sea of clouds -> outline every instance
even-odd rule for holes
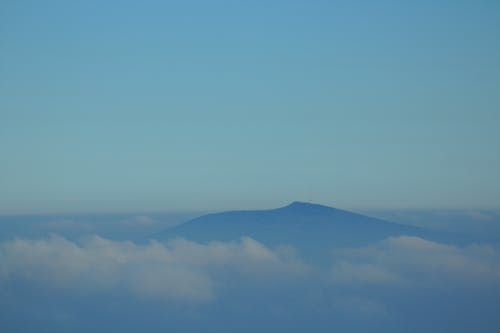
[[[37,239],[10,239],[0,243],[0,326],[2,332],[36,331],[40,332],[135,331],[234,331],[253,332],[257,330],[302,332],[308,330],[330,332],[334,329],[353,332],[380,331],[485,332],[498,332],[500,325],[500,252],[498,244],[473,244],[461,247],[437,243],[414,237],[395,237],[364,247],[329,250],[332,262],[319,266],[306,262],[292,246],[269,248],[253,239],[245,237],[237,241],[200,244],[182,238],[163,243],[155,241],[140,244],[129,241],[112,240],[94,235],[75,240],[53,235]]]

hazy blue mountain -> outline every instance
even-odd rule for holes
[[[393,236],[405,235],[414,236],[436,241],[454,242],[460,240],[450,235],[414,226],[400,224],[322,205],[300,202],[293,202],[287,206],[270,210],[232,211],[210,214],[196,218],[157,234],[154,238],[163,240],[178,237],[204,243],[212,241],[232,241],[244,236],[251,237],[268,246],[287,245],[293,245],[306,255],[320,254],[331,248],[363,246]]]

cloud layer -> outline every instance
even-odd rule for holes
[[[114,241],[94,236],[80,243],[72,242],[57,236],[42,240],[15,240],[1,244],[0,260],[4,263],[0,268],[0,280],[2,284],[14,281],[37,285],[43,288],[74,290],[84,290],[94,292],[107,292],[111,290],[118,290],[138,297],[176,301],[205,302],[214,299],[215,277],[223,273],[233,275],[237,274],[252,279],[263,279],[278,274],[291,275],[305,273],[305,266],[298,261],[272,251],[250,238],[243,238],[239,243],[214,243],[203,245],[181,239],[174,240],[165,245],[157,242],[152,242],[146,245],[138,245],[134,243]]]
[[[0,247],[0,322],[12,332],[32,329],[30,322],[41,330],[58,331],[83,329],[86,322],[102,328],[126,331],[143,330],[144,321],[149,322],[151,331],[169,328],[186,331],[196,331],[204,327],[220,330],[229,329],[302,331],[313,328],[317,331],[327,331],[332,327],[354,332],[376,327],[388,331],[399,330],[408,325],[418,330],[443,331],[465,331],[478,330],[495,332],[500,326],[496,314],[500,309],[500,252],[496,245],[477,245],[458,247],[436,243],[413,237],[390,238],[368,247],[336,250],[332,254],[331,266],[319,267],[301,261],[292,248],[269,248],[248,237],[236,242],[201,244],[179,239],[165,243],[153,242],[146,244],[110,240],[95,236],[76,242],[57,236],[35,240],[20,239],[3,242]],[[110,320],[119,314],[124,315],[117,321]]]
[[[454,246],[437,243],[414,237],[400,236],[402,237],[389,238],[375,245],[363,248],[338,250],[335,254],[335,263],[332,270],[332,278],[336,283],[343,284],[378,285],[422,287],[427,286],[459,286],[463,288],[473,288],[491,286],[497,286],[500,281],[500,256],[497,247],[490,245],[474,245],[462,248]]]

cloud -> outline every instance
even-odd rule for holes
[[[102,291],[117,290],[141,297],[167,300],[205,302],[214,298],[215,276],[222,271],[232,274],[238,273],[253,279],[266,278],[279,274],[301,274],[306,267],[298,261],[284,260],[276,253],[254,240],[244,237],[240,242],[199,244],[181,239],[177,239],[165,244],[154,242],[144,245],[123,241],[114,241],[94,236],[80,243],[73,242],[57,236],[41,240],[16,240],[3,243],[0,248],[0,285],[12,281],[21,281],[53,289]]]
[[[42,326],[48,331],[84,331],[87,323],[99,326],[102,319],[109,323],[106,331],[143,331],[145,322],[152,323],[160,330],[195,332],[206,328],[215,331],[258,331],[276,331],[301,332],[309,329],[319,332],[335,328],[340,331],[359,332],[376,329],[380,331],[401,331],[411,327],[418,331],[469,331],[496,332],[500,324],[497,314],[500,309],[500,251],[496,244],[461,247],[432,242],[414,237],[394,237],[366,247],[335,250],[330,266],[317,266],[302,262],[292,248],[270,248],[251,238],[243,238],[238,241],[201,244],[177,238],[166,243],[152,242],[147,244],[110,240],[95,235],[79,242],[58,236],[36,240],[18,239],[0,243],[0,323],[10,324],[14,331],[32,331]]]
[[[465,247],[460,247],[432,242],[416,237],[402,236],[387,239],[374,245],[362,248],[338,250],[335,254],[336,260],[331,273],[332,279],[335,283],[352,284],[365,284],[398,286],[405,285],[414,287],[421,286],[459,286],[465,288],[475,288],[496,287],[500,286],[500,253],[494,245],[472,245]]]
[[[106,238],[116,240],[134,240],[138,241],[147,239],[153,235],[171,226],[187,219],[191,218],[193,214],[171,213],[159,213],[155,214],[141,215],[117,214],[80,214],[60,216],[56,215],[0,217],[0,241],[18,238],[40,239],[49,237],[52,234],[57,234],[69,240],[75,240],[93,235],[99,235]]]

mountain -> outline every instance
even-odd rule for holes
[[[316,204],[301,202],[294,202],[284,207],[270,210],[232,211],[204,215],[168,229],[155,235],[156,239],[165,240],[178,237],[204,243],[212,241],[231,241],[246,236],[250,237],[268,246],[291,245],[297,248],[304,254],[316,256],[332,248],[364,246],[392,236],[409,235],[437,241],[453,242],[453,237],[444,233],[418,227],[399,224],[343,210]]]

